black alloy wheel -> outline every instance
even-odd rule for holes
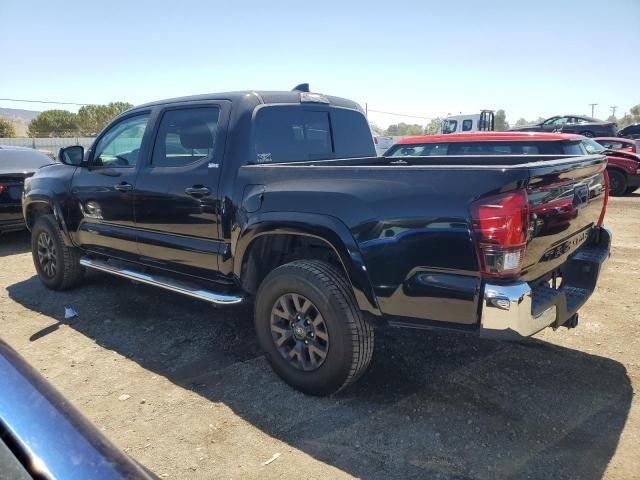
[[[297,369],[309,372],[318,369],[326,360],[329,349],[329,333],[323,316],[314,304],[308,299],[301,295],[294,293],[288,293],[277,299],[271,311],[270,325],[272,338],[279,353],[291,366]]]
[[[49,233],[45,231],[41,231],[38,236],[37,241],[37,252],[39,265],[43,273],[50,278],[54,278],[57,270],[57,251],[54,243]]]

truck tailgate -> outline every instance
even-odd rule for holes
[[[569,162],[560,160],[548,162],[540,162],[530,165],[530,178],[527,189],[531,216],[530,232],[522,275],[523,280],[532,281],[557,268],[564,263],[569,255],[585,243],[589,238],[592,227],[597,223],[602,211],[605,195],[605,179],[606,157],[581,157],[581,161]]]

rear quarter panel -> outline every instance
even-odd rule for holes
[[[240,168],[235,198],[241,198],[246,185],[264,185],[261,208],[255,215],[271,212],[298,212],[332,217],[345,225],[363,260],[363,266],[382,313],[392,316],[471,325],[477,322],[478,294],[480,283],[476,253],[469,222],[469,204],[481,195],[513,189],[523,185],[528,173],[522,170],[478,167],[468,168],[449,166],[412,167],[382,166],[364,167],[302,166],[284,164],[280,165],[251,165]]]

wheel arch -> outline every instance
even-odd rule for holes
[[[25,200],[23,208],[23,214],[27,228],[31,231],[35,222],[40,215],[53,214],[60,229],[62,238],[66,246],[74,246],[72,242],[65,223],[63,214],[60,206],[51,200],[51,197],[44,192],[31,192]]]
[[[360,309],[376,315],[381,315],[373,289],[362,256],[354,239],[347,227],[339,220],[331,216],[293,212],[276,212],[259,215],[250,220],[232,243],[233,265],[233,273],[243,287],[253,281],[256,289],[265,275],[248,281],[246,276],[249,262],[258,255],[258,245],[265,240],[269,240],[284,236],[299,238],[306,242],[326,247],[339,262],[339,266],[346,275]],[[282,264],[277,262],[269,271]]]

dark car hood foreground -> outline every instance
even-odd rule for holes
[[[0,377],[2,384],[0,391],[0,440],[5,460],[9,465],[0,464],[0,471],[6,471],[11,467],[15,470],[25,470],[32,478],[73,480],[98,479],[151,479],[140,467],[113,445],[12,349],[0,339]]]

